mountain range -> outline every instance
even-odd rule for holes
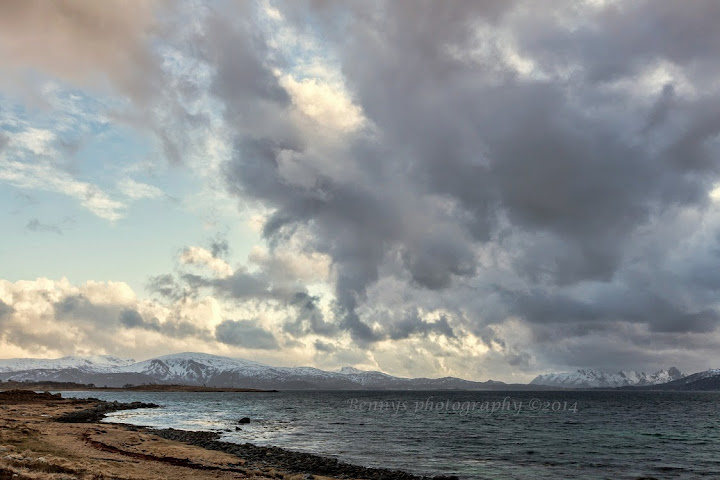
[[[127,385],[160,384],[204,385],[210,387],[234,387],[268,389],[409,390],[528,390],[544,388],[522,384],[508,384],[497,381],[475,382],[452,377],[438,378],[403,378],[376,371],[365,371],[346,366],[337,373],[310,367],[275,367],[248,360],[231,358],[199,353],[182,353],[163,356],[139,362],[111,356],[71,357],[50,360],[34,359],[20,359],[0,360],[0,380],[71,382],[116,387]]]
[[[121,388],[126,385],[166,384],[266,389],[305,390],[473,390],[483,391],[612,388],[630,388],[664,390],[720,390],[720,368],[686,376],[674,367],[651,374],[628,371],[609,373],[586,369],[570,373],[551,373],[538,376],[528,384],[511,384],[490,380],[483,382],[471,381],[453,377],[435,378],[406,378],[393,376],[382,372],[361,370],[351,367],[344,367],[338,371],[326,371],[311,367],[276,367],[253,361],[199,353],[180,353],[139,361],[107,355],[71,356],[55,359],[12,359],[0,360],[0,381],[69,382]]]
[[[540,385],[564,388],[612,388],[632,386],[651,386],[668,383],[686,377],[677,368],[672,367],[667,370],[662,370],[649,375],[644,372],[628,371],[622,371],[615,373],[607,373],[589,369],[582,369],[569,373],[552,373],[538,376],[529,383],[533,385]]]

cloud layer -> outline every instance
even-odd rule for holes
[[[88,73],[104,75],[119,94],[133,100],[138,117],[152,110],[148,123],[169,161],[196,170],[238,204],[241,215],[253,214],[264,241],[237,263],[227,261],[228,244],[183,248],[176,273],[159,273],[149,281],[159,304],[182,309],[206,297],[227,306],[228,314],[199,324],[184,314],[162,320],[131,302],[107,312],[70,292],[53,309],[55,321],[79,324],[101,317],[108,328],[146,331],[184,341],[291,352],[318,364],[351,363],[376,366],[399,373],[451,374],[474,377],[526,375],[549,369],[579,367],[656,369],[675,363],[687,370],[711,367],[718,344],[718,240],[720,232],[717,197],[720,122],[716,24],[720,10],[714,1],[662,1],[517,3],[513,2],[265,2],[197,8],[182,4],[171,13],[148,6],[131,20],[70,3],[75,15],[39,3],[7,4],[15,25],[41,25],[36,18],[44,8],[60,20],[46,33],[64,53],[85,38],[100,38],[89,55],[67,58],[40,53],[25,34],[6,32],[0,42],[13,65],[26,64],[83,86]],[[183,147],[182,132],[224,145],[219,159],[198,163]],[[161,197],[159,189],[128,179],[119,188],[131,199]],[[87,208],[104,217],[116,216],[121,207],[98,191]],[[25,324],[4,342],[29,348],[28,339],[55,349]],[[17,185],[22,172],[37,166],[6,163],[0,179]],[[93,188],[60,177],[47,188]],[[4,301],[7,319],[24,316],[14,301]],[[100,348],[108,348],[99,332],[83,334]],[[102,55],[121,42],[122,56]],[[156,89],[157,78],[167,78],[166,89]],[[193,13],[191,24],[176,22]],[[399,357],[415,349],[408,361]]]

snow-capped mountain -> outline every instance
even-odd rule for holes
[[[47,370],[76,369],[95,372],[104,371],[112,371],[117,368],[135,364],[135,360],[106,355],[93,355],[84,357],[76,356],[68,356],[56,359],[36,359],[30,358],[0,359],[0,372],[8,372],[30,370]]]
[[[540,385],[565,388],[613,388],[629,386],[639,386],[658,385],[680,379],[685,376],[677,368],[673,367],[667,370],[663,370],[650,374],[633,371],[622,371],[615,373],[607,373],[589,369],[582,369],[569,373],[552,373],[538,376],[531,381],[530,385]]]
[[[54,360],[0,360],[0,380],[77,382],[99,386],[122,386],[128,384],[175,384],[274,389],[377,389],[420,390],[455,389],[482,390],[529,389],[538,388],[525,385],[510,385],[496,381],[476,382],[450,377],[437,379],[396,377],[377,371],[365,371],[346,366],[338,372],[331,372],[309,367],[275,367],[248,360],[231,358],[199,353],[182,353],[163,356],[139,362],[102,356],[85,358],[70,357]]]
[[[689,375],[660,385],[644,388],[649,389],[695,391],[716,391],[720,390],[720,369],[713,369]]]

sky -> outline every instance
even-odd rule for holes
[[[308,365],[331,370],[347,365],[401,375],[526,382],[541,373],[578,369],[655,371],[675,365],[687,373],[720,367],[720,59],[720,3],[712,0],[377,1],[77,1],[8,0],[0,3],[0,358],[108,354],[139,359],[186,351],[206,352],[287,366]]]

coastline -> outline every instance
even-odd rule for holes
[[[0,390],[12,390],[16,389],[21,390],[44,391],[104,391],[117,392],[121,391],[138,392],[223,392],[243,393],[247,392],[268,393],[278,392],[278,390],[270,389],[237,388],[229,387],[213,387],[189,385],[165,384],[156,384],[134,385],[122,387],[100,387],[92,385],[69,382],[25,382],[8,381],[4,382],[0,382]]]
[[[29,479],[68,480],[103,479],[134,480],[236,478],[297,480],[365,479],[376,480],[417,480],[431,478],[417,476],[401,471],[352,465],[327,457],[290,451],[285,449],[219,441],[219,434],[212,432],[194,432],[170,429],[155,429],[116,423],[100,423],[105,414],[114,411],[137,408],[152,408],[154,404],[106,402],[96,399],[65,399],[58,394],[38,393],[27,390],[0,391],[0,480],[8,479],[25,480]],[[437,480],[448,480],[452,477],[431,477]]]

